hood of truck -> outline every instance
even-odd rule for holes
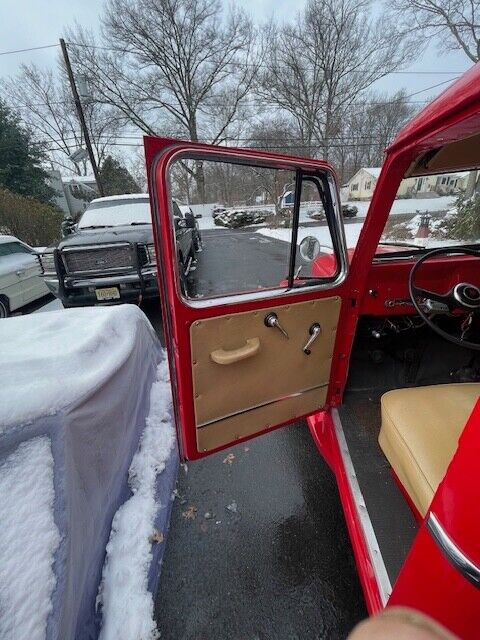
[[[107,228],[79,230],[74,233],[63,238],[56,246],[61,250],[65,247],[103,244],[119,242],[140,243],[150,244],[153,243],[153,231],[151,225],[134,225],[116,226],[111,228]]]

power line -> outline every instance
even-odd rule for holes
[[[4,52],[0,52],[0,56],[15,54],[26,52],[41,50],[51,48],[57,47],[60,45],[57,43],[55,44],[39,46],[21,49],[5,51]]]
[[[396,71],[390,71],[384,75],[395,75],[399,74],[412,75],[461,75],[465,71],[429,71],[401,70]],[[67,45],[72,46],[116,52],[136,54],[131,49],[125,48],[90,44],[74,42],[67,42]],[[262,64],[248,63],[237,61],[226,62],[225,65],[244,67],[252,67],[257,68],[259,67],[270,68],[269,65]],[[350,73],[363,74],[368,70],[356,69],[358,70],[351,70]]]

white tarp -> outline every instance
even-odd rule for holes
[[[21,575],[9,593],[10,602],[23,597],[30,603],[37,603],[36,618],[46,623],[46,635],[12,634],[0,614],[0,638],[23,640],[40,637],[60,639],[94,638],[98,635],[100,613],[96,611],[95,604],[114,514],[131,495],[128,483],[128,472],[150,409],[150,395],[164,353],[150,324],[142,312],[131,304],[114,307],[72,309],[8,319],[0,321],[0,341],[2,352],[2,366],[0,370],[0,492],[7,493],[9,473],[24,478],[25,491],[17,491],[14,496],[0,495],[0,522],[10,532],[3,532],[0,565],[19,552],[15,529],[20,523],[10,515],[17,509],[21,513],[35,513],[44,529],[30,531],[34,538],[44,535],[47,547],[34,581],[28,584],[29,593],[17,593],[25,583]],[[27,539],[23,545],[27,561],[35,563],[37,551]],[[38,457],[40,444],[44,447],[43,464],[31,466],[30,462]],[[16,615],[32,616],[31,607],[22,607]],[[53,479],[53,505],[48,484]],[[18,618],[14,630],[25,629]],[[25,458],[27,448],[32,449],[31,458]],[[25,571],[24,564],[17,567],[19,572]],[[51,597],[44,597],[49,587]]]

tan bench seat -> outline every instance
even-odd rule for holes
[[[383,394],[381,401],[382,422],[379,437],[379,443],[391,466],[420,513],[425,516],[435,492],[444,475],[457,447],[458,439],[480,394],[480,383],[457,383],[394,390]]]

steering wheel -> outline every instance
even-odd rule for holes
[[[473,342],[463,339],[470,327],[475,315],[480,316],[480,288],[474,284],[462,282],[457,284],[445,294],[430,291],[415,285],[415,277],[423,264],[431,258],[443,255],[461,254],[474,256],[480,259],[480,251],[466,248],[450,248],[446,247],[430,251],[422,256],[411,269],[409,276],[409,291],[412,302],[417,312],[427,325],[443,338],[459,346],[475,350],[480,350],[480,343]],[[457,337],[440,328],[432,319],[436,314],[451,314],[455,311],[462,311],[468,313],[461,326],[461,336]]]

